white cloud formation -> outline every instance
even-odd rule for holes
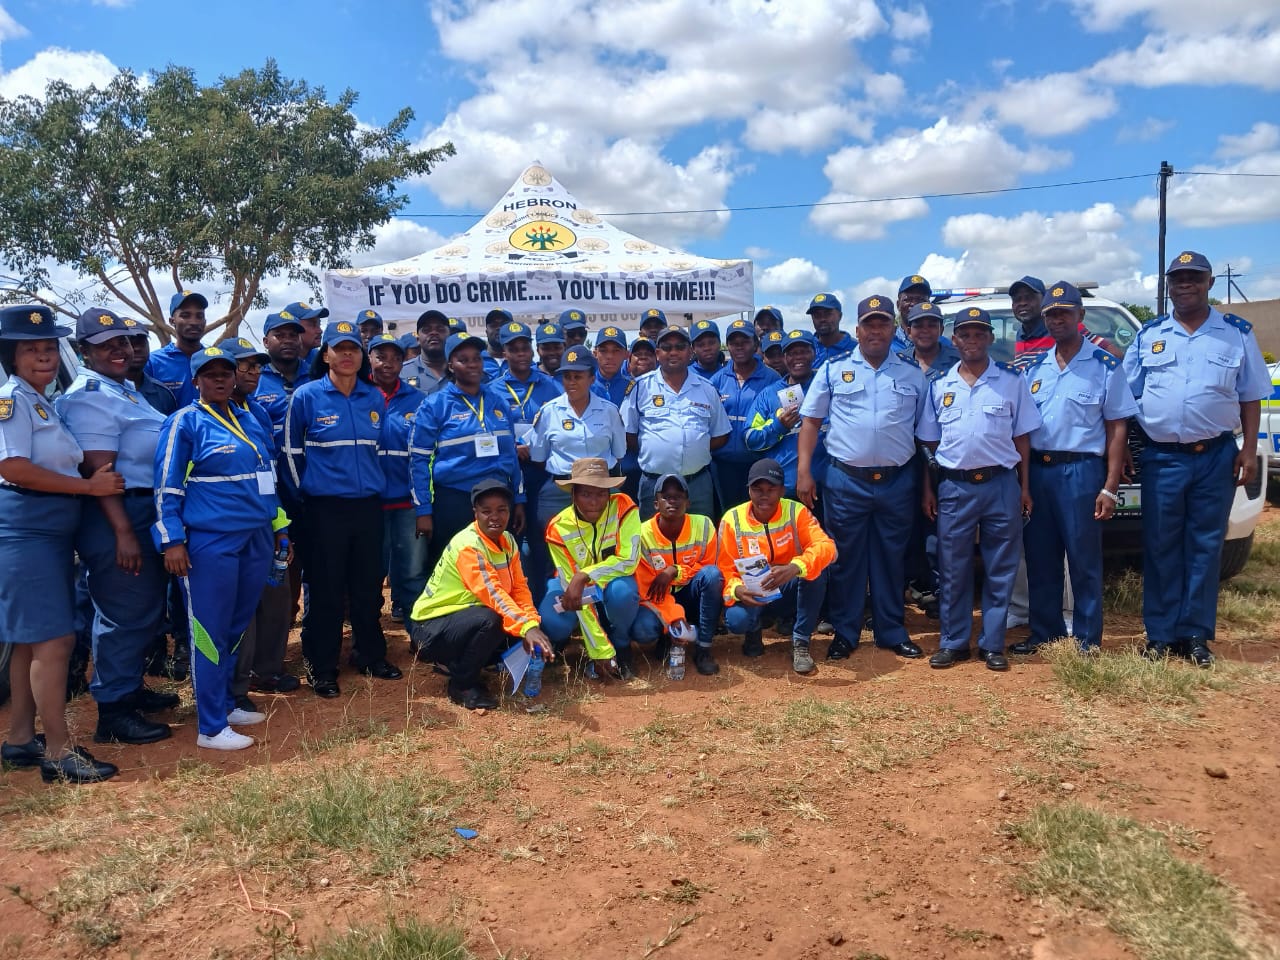
[[[29,31],[19,23],[2,7],[0,7],[0,42],[10,39],[15,39],[28,35]]]
[[[865,139],[870,124],[847,104],[830,103],[799,110],[765,108],[748,118],[743,135],[744,144],[754,150],[776,154],[791,150],[806,152],[824,147],[847,135],[857,135]]]
[[[352,264],[356,268],[392,262],[408,258],[443,245],[449,239],[430,228],[414,220],[401,217],[394,217],[386,223],[375,228],[375,245],[369,250],[351,254]],[[471,224],[459,221],[459,233]]]
[[[825,202],[854,201],[888,197],[899,198],[886,202],[814,207],[810,222],[844,240],[872,239],[883,236],[888,222],[926,216],[929,204],[915,195],[998,189],[1014,185],[1022,174],[1043,172],[1065,163],[1070,155],[1036,147],[1021,149],[1005,140],[993,125],[977,122],[953,123],[945,116],[928,129],[900,134],[868,147],[849,146],[829,156],[824,171],[831,183],[831,191],[823,198]]]
[[[73,87],[82,88],[90,85],[103,86],[109,83],[119,71],[107,57],[97,52],[78,52],[52,47],[41,51],[28,61],[11,71],[0,75],[0,97],[11,99],[22,95],[43,98],[48,83],[52,80],[61,80]]]
[[[1224,28],[1257,26],[1278,18],[1273,5],[1255,0],[1218,0],[1210,5],[1197,0],[1071,0],[1078,17],[1084,28],[1095,31],[1117,30],[1132,18],[1139,18],[1149,26],[1173,33],[1200,34]]]
[[[756,275],[756,286],[758,290],[784,294],[811,294],[826,287],[829,282],[828,272],[805,258],[793,257],[781,263],[768,267]]]
[[[930,17],[922,5],[915,5],[908,9],[895,9],[891,11],[890,20],[890,34],[895,40],[902,41],[916,40],[928,37],[931,31],[932,25]]]
[[[1124,125],[1116,132],[1116,141],[1122,143],[1139,143],[1157,140],[1172,129],[1175,125],[1174,121],[1153,117],[1147,117],[1142,120]]]
[[[1112,115],[1118,108],[1116,97],[1110,90],[1101,89],[1080,73],[1051,73],[1039,77],[1009,81],[999,90],[977,97],[974,106],[978,111],[990,111],[1003,124],[1015,125],[1033,134],[1044,137],[1059,136],[1077,132],[1092,122]]]
[[[1269,90],[1280,90],[1280,29],[1273,26],[1196,35],[1150,34],[1135,49],[1118,51],[1095,64],[1088,72],[1091,77],[1107,83],[1153,88],[1174,85],[1217,86],[1235,84]]]
[[[1257,122],[1247,133],[1238,136],[1223,134],[1219,140],[1219,146],[1216,152],[1219,157],[1227,159],[1246,158],[1254,154],[1275,150],[1280,143],[1280,127],[1273,123]]]

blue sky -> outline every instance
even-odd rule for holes
[[[428,145],[450,138],[460,153],[412,191],[408,214],[484,213],[530,161],[540,160],[583,202],[599,212],[683,210],[796,203],[783,210],[620,217],[614,222],[631,232],[703,255],[755,259],[757,300],[800,311],[812,293],[831,289],[852,300],[874,291],[893,292],[902,275],[921,271],[938,286],[1004,284],[1024,273],[1100,282],[1107,296],[1150,303],[1155,297],[1155,174],[1162,159],[1182,171],[1274,176],[1176,176],[1170,191],[1170,249],[1201,248],[1221,271],[1231,262],[1251,300],[1280,294],[1280,7],[1251,0],[1053,0],[958,3],[851,0],[519,0],[312,4],[57,0],[0,0],[0,96],[40,93],[47,78],[103,83],[118,69],[153,71],[171,62],[193,67],[205,82],[276,57],[284,72],[336,92],[355,88],[362,121],[383,123],[404,105],[416,111],[412,137]],[[402,217],[381,230],[378,247],[355,257],[359,266],[413,255],[470,226],[468,218]],[[810,206],[815,201],[882,198],[1031,186],[1137,174],[1120,182],[948,199]],[[270,287],[277,306],[304,293],[281,282]]]

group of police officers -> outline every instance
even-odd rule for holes
[[[807,309],[814,331],[786,330],[781,310],[764,306],[751,321],[671,323],[660,309],[646,310],[637,336],[606,325],[588,348],[586,315],[575,308],[531,328],[494,308],[481,339],[437,310],[423,312],[412,335],[394,337],[374,310],[321,326],[329,311],[299,302],[266,318],[262,353],[242,338],[204,348],[206,298],[184,290],[170,304],[174,340],[141,365],[93,345],[147,339],[134,322],[101,310],[86,311],[77,334],[87,368],[57,407],[85,454],[82,474],[113,466],[125,476],[124,497],[102,499],[101,528],[80,545],[91,605],[99,740],[136,743],[167,737],[169,728],[143,715],[173,704],[141,683],[146,647],[162,616],[166,565],[152,548],[153,499],[182,481],[150,472],[161,424],[188,405],[209,407],[199,369],[220,356],[234,366],[237,431],[273,470],[283,516],[293,517],[292,579],[264,591],[231,683],[226,708],[246,724],[260,719],[247,690],[286,692],[299,684],[284,668],[285,644],[303,582],[309,585],[302,643],[314,692],[336,697],[342,603],[357,635],[352,663],[374,678],[398,679],[371,611],[387,577],[393,619],[419,621],[429,572],[471,521],[479,487],[503,485],[534,604],[561,649],[583,602],[565,542],[577,542],[593,489],[620,490],[590,521],[636,506],[648,539],[639,552],[669,548],[680,586],[719,563],[716,606],[689,607],[700,672],[718,671],[710,648],[720,611],[748,657],[762,654],[761,626],[790,631],[795,670],[814,670],[808,642],[823,619],[834,632],[826,657],[848,658],[869,626],[876,645],[912,659],[924,655],[903,624],[908,591],[941,626],[934,669],[971,658],[975,539],[984,565],[978,655],[990,670],[1007,670],[1005,634],[1020,564],[1029,585],[1030,634],[1015,653],[1072,635],[1084,653],[1098,650],[1102,636],[1102,524],[1116,509],[1132,421],[1141,430],[1146,653],[1209,666],[1215,629],[1218,561],[1235,487],[1254,479],[1260,405],[1271,384],[1249,324],[1210,305],[1213,272],[1205,256],[1188,250],[1167,266],[1172,311],[1144,327],[1122,359],[1086,326],[1086,303],[1073,285],[1024,277],[1009,288],[1020,327],[1014,364],[993,361],[994,325],[981,305],[963,305],[946,321],[925,277],[906,276],[895,299],[873,295],[858,303],[851,336],[835,294],[817,294]],[[599,631],[579,617],[590,657],[609,660],[604,675],[630,677],[629,644],[669,633],[681,614],[647,619],[614,603],[644,603],[633,585],[601,599]],[[192,658],[233,658],[239,629]],[[603,561],[631,548],[615,528]],[[1067,578],[1075,609],[1068,629],[1061,603]],[[490,700],[470,687],[458,701],[481,707]],[[744,572],[764,556],[763,580]],[[202,727],[202,746],[221,734]]]

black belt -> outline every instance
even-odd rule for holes
[[[1010,467],[992,465],[965,470],[939,467],[939,475],[944,479],[974,484],[982,484],[1010,471]]]
[[[848,465],[841,461],[833,459],[829,462],[841,471],[852,478],[872,483],[886,483],[891,481],[900,473],[910,465],[862,467]]]
[[[687,482],[691,481],[710,470],[709,464],[692,474],[687,475],[683,475],[683,479]],[[643,476],[650,481],[655,481],[666,474],[660,474],[643,471]]]
[[[123,496],[127,498],[132,497],[143,497],[154,498],[154,490],[150,488],[130,488],[123,491]]]
[[[26,496],[37,497],[57,497],[80,498],[80,494],[44,491],[10,485],[0,485],[0,489],[5,490]]]
[[[1099,454],[1063,451],[1036,450],[1032,449],[1031,454],[1031,464],[1036,465],[1046,465],[1050,466],[1099,459]]]
[[[1148,439],[1145,445],[1151,448],[1167,452],[1174,452],[1188,454],[1201,454],[1213,450],[1227,442],[1233,440],[1234,434],[1229,431],[1215,437],[1186,443],[1172,442],[1162,442]]]

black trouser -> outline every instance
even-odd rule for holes
[[[474,514],[469,492],[450,488],[438,487],[433,490],[432,507],[432,532],[428,560],[428,576],[433,572],[437,562],[453,537],[474,521]]]
[[[308,497],[304,505],[304,570],[310,598],[303,630],[303,652],[312,680],[331,680],[337,677],[345,600],[352,627],[354,658],[358,666],[368,666],[386,657],[386,642],[380,625],[383,523],[380,498]]]
[[[449,688],[458,692],[477,686],[482,669],[514,640],[504,631],[501,616],[487,606],[478,605],[467,609],[424,621],[409,621],[409,630],[412,644],[419,659],[439,664],[447,669],[450,675]]]

